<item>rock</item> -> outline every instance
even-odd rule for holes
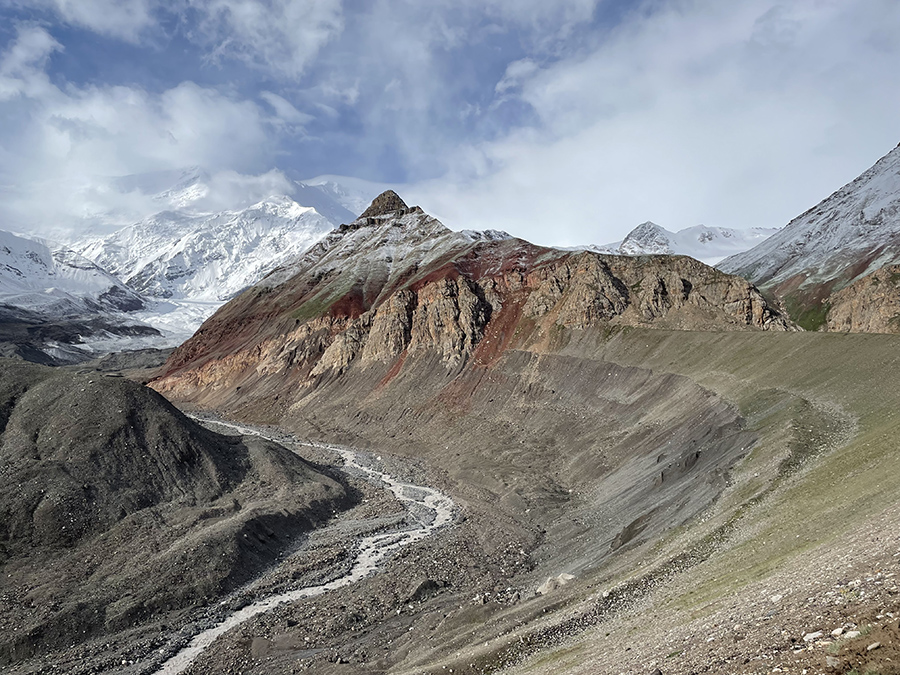
[[[441,589],[447,586],[446,582],[438,581],[428,578],[418,580],[412,584],[410,593],[407,598],[403,601],[405,605],[412,602],[420,601],[434,594]]]
[[[844,636],[845,639],[851,640],[860,637],[861,633],[860,631],[856,630],[851,630],[853,631],[848,631]]]
[[[834,294],[830,298],[831,307],[828,313],[827,324],[828,331],[882,333],[900,333],[900,265],[887,265],[873,273],[860,279]]]
[[[814,631],[816,632],[811,632],[804,635],[803,638],[804,642],[812,642],[819,639],[824,636],[822,631]]]
[[[562,573],[556,577],[550,577],[537,589],[537,593],[541,595],[545,595],[567,584],[576,578],[575,576],[567,573]]]
[[[376,197],[368,208],[360,215],[358,220],[362,220],[368,218],[382,217],[397,212],[405,212],[409,208],[402,198],[393,190],[387,190]]]
[[[830,669],[836,669],[840,667],[841,662],[838,658],[831,656],[826,656],[826,666]]]
[[[842,635],[844,631],[844,627],[838,627],[831,632],[831,636],[838,637]]]
[[[783,595],[779,594],[775,594],[775,595],[770,596],[770,601],[774,603],[778,603],[779,602],[783,599]]]
[[[867,652],[872,651],[881,647],[881,646],[880,642],[875,642],[873,643],[868,645],[866,649]]]

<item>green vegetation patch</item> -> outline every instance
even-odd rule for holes
[[[785,308],[792,320],[799,326],[805,330],[814,332],[820,330],[825,324],[831,307],[830,303],[824,301],[810,305],[806,305],[793,298],[785,298],[784,303]]]

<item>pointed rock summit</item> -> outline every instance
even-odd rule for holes
[[[400,196],[392,190],[387,190],[374,199],[370,206],[359,216],[358,220],[376,217],[382,217],[400,211],[406,212],[410,209]]]

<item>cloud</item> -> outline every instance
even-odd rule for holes
[[[37,97],[50,91],[52,87],[44,71],[47,61],[52,53],[63,48],[46,30],[36,26],[23,25],[19,27],[16,39],[5,54],[0,57],[0,102],[21,96],[30,97]]]
[[[65,230],[88,221],[103,228],[146,214],[151,205],[140,195],[123,196],[107,188],[107,177],[201,165],[213,171],[256,172],[270,168],[280,137],[272,130],[282,124],[284,114],[293,115],[282,104],[280,114],[270,115],[256,102],[187,81],[157,93],[135,86],[53,85],[44,69],[49,54],[61,47],[43,28],[32,26],[20,29],[17,38],[0,58],[0,107],[7,121],[0,137],[2,148],[0,226],[23,231]]]
[[[614,241],[640,222],[651,218],[672,230],[697,224],[732,226],[780,226],[848,181],[897,144],[898,129],[894,113],[900,105],[900,45],[888,37],[900,31],[900,6],[887,0],[865,3],[757,0],[740,3],[686,0],[651,4],[634,13],[592,49],[534,67],[532,61],[512,63],[498,83],[498,96],[517,96],[535,115],[533,124],[512,128],[497,139],[465,144],[453,153],[446,176],[410,188],[415,200],[429,205],[451,225],[461,227],[500,227],[541,242],[558,244]]]
[[[144,31],[154,26],[156,21],[155,14],[162,4],[157,0],[28,0],[27,2],[15,1],[9,3],[22,7],[47,10],[55,13],[63,22],[93,31],[100,34],[125,40],[131,42],[137,42]]]
[[[189,0],[191,7],[202,14],[199,28],[195,34],[210,50],[210,58],[214,61],[236,58],[251,66],[263,69],[274,75],[294,79],[299,77],[325,44],[341,32],[343,25],[342,0]]]
[[[270,105],[276,115],[279,125],[289,126],[293,128],[301,128],[315,119],[314,116],[301,112],[291,103],[281,96],[269,91],[264,91],[260,93],[260,98]]]

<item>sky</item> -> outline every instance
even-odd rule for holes
[[[203,168],[213,177],[222,209],[283,190],[287,181],[331,174],[387,184],[455,229],[501,229],[543,245],[610,243],[648,219],[673,231],[700,224],[738,228],[782,226],[866,169],[900,142],[900,3],[895,0],[242,0],[0,0],[0,229],[73,239],[88,231],[106,231],[150,214],[155,206],[142,192],[123,190],[116,177]]]

